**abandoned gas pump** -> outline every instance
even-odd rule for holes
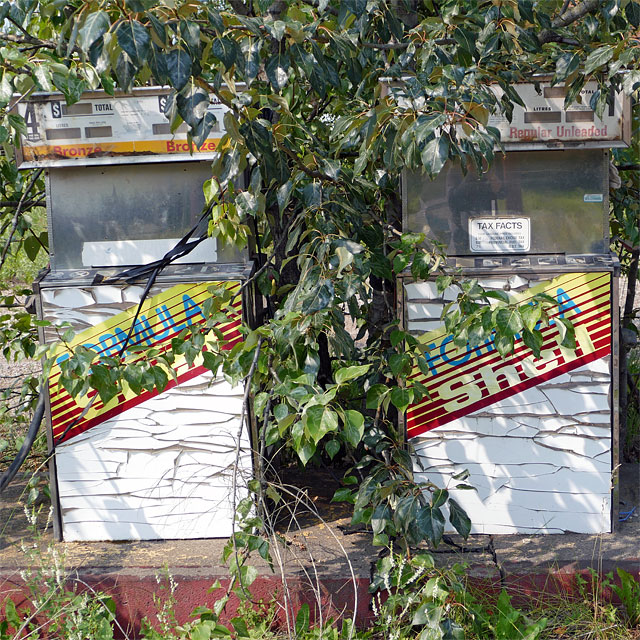
[[[35,95],[17,107],[27,122],[28,132],[23,140],[21,168],[43,168],[46,172],[46,195],[51,263],[35,284],[39,317],[51,323],[41,329],[41,341],[55,346],[55,361],[48,376],[47,435],[51,451],[50,473],[55,538],[70,541],[225,537],[231,534],[235,505],[246,495],[253,469],[252,438],[247,425],[243,387],[233,387],[204,366],[202,353],[194,359],[176,352],[172,376],[155,370],[161,381],[154,387],[132,376],[113,399],[103,401],[95,391],[76,399],[58,382],[63,364],[79,346],[96,359],[121,356],[131,364],[147,357],[153,365],[172,349],[172,340],[185,331],[206,323],[206,301],[226,290],[236,293],[229,316],[215,325],[227,349],[241,340],[240,324],[253,322],[254,310],[249,289],[242,289],[253,268],[248,255],[209,237],[187,252],[194,240],[207,234],[203,183],[211,177],[211,156],[221,136],[225,108],[219,104],[209,106],[217,121],[205,143],[197,150],[181,127],[173,133],[163,112],[168,92],[154,87],[113,96],[98,92],[84,94],[78,102],[68,107],[60,94]],[[74,334],[60,340],[69,326]]]
[[[575,329],[577,349],[562,348],[557,321],[542,329],[543,345],[538,359],[517,334],[513,354],[501,358],[491,339],[459,349],[445,330],[441,315],[445,305],[455,300],[459,290],[454,286],[440,293],[434,281],[417,281],[404,273],[399,279],[398,300],[403,326],[424,344],[429,373],[412,372],[428,388],[429,396],[407,408],[406,431],[418,478],[447,488],[469,515],[474,533],[597,533],[611,531],[616,514],[615,479],[618,460],[618,263],[609,250],[609,148],[628,144],[629,103],[616,95],[600,119],[588,105],[596,83],[585,84],[580,102],[564,109],[565,88],[541,79],[538,84],[515,85],[526,107],[515,106],[512,122],[494,116],[488,124],[500,129],[505,150],[486,172],[463,171],[451,161],[433,181],[421,173],[406,171],[403,178],[403,226],[405,231],[422,232],[447,248],[447,268],[490,289],[504,290],[512,301],[524,304],[541,291],[558,301],[550,316],[570,319]],[[470,476],[463,482],[476,490],[455,489],[466,469]]]

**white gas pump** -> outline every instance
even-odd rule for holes
[[[459,165],[450,162],[433,181],[419,172],[406,171],[403,180],[404,230],[423,233],[447,247],[447,268],[492,289],[500,289],[522,305],[542,291],[558,301],[552,316],[570,319],[576,329],[576,350],[560,347],[556,323],[542,330],[543,345],[538,359],[517,335],[513,354],[502,359],[491,340],[456,348],[441,319],[442,309],[458,295],[454,288],[439,292],[434,281],[415,281],[409,274],[399,277],[398,294],[403,326],[424,345],[429,372],[412,372],[431,394],[408,408],[405,418],[408,441],[414,456],[416,477],[447,488],[468,513],[475,533],[595,533],[611,531],[617,510],[614,488],[618,457],[618,262],[609,250],[609,148],[627,145],[629,134],[629,103],[616,95],[600,119],[588,105],[596,83],[585,84],[580,102],[564,109],[565,87],[551,85],[548,78],[515,87],[526,107],[515,105],[512,122],[500,117],[491,117],[488,124],[500,130],[505,151],[486,172],[462,172]],[[467,469],[473,490],[456,489],[455,476]]]
[[[235,505],[245,496],[254,465],[243,388],[233,388],[221,375],[215,378],[204,365],[202,353],[194,360],[177,353],[166,386],[126,384],[112,400],[104,402],[95,394],[73,399],[59,382],[61,367],[78,346],[95,353],[96,364],[104,357],[122,357],[131,364],[146,356],[158,359],[172,350],[172,340],[184,331],[205,325],[207,300],[228,290],[236,293],[229,316],[215,325],[228,349],[241,340],[240,325],[255,320],[251,293],[242,287],[253,270],[247,255],[212,238],[203,239],[194,249],[157,271],[151,287],[148,278],[156,270],[140,268],[148,263],[160,264],[171,252],[183,254],[193,239],[206,235],[208,221],[201,216],[205,205],[203,183],[211,177],[210,159],[223,133],[224,106],[213,103],[208,108],[217,120],[208,138],[197,150],[180,127],[173,133],[163,111],[169,92],[160,88],[145,88],[125,94],[86,93],[76,104],[67,106],[60,94],[35,95],[17,107],[29,127],[21,148],[21,168],[45,168],[51,263],[35,284],[40,318],[52,323],[41,330],[41,341],[56,345],[55,362],[49,374],[47,413],[49,447],[54,451],[50,464],[55,536],[65,540],[120,540],[225,537],[231,534]],[[74,330],[73,338],[60,342],[64,322]]]

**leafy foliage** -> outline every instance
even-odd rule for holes
[[[595,78],[600,84],[590,103],[601,112],[612,90],[638,91],[640,42],[634,35],[639,13],[637,0],[583,0],[577,3],[467,0],[414,5],[377,0],[214,3],[202,0],[69,1],[17,0],[0,5],[4,27],[0,35],[0,142],[3,146],[0,224],[10,235],[4,248],[35,254],[47,239],[33,230],[26,211],[41,203],[42,174],[16,171],[13,145],[30,125],[9,109],[13,95],[23,98],[36,90],[61,91],[70,105],[87,89],[126,90],[139,83],[167,84],[173,88],[165,110],[174,130],[184,121],[195,145],[203,143],[216,121],[207,108],[211,95],[227,106],[225,129],[205,192],[212,209],[211,232],[244,247],[252,235],[258,256],[255,282],[267,305],[261,327],[246,332],[244,342],[227,351],[211,329],[185,331],[172,346],[194,359],[206,346],[205,365],[235,381],[250,380],[256,392],[254,411],[259,427],[261,452],[284,446],[305,466],[342,456],[355,461],[355,520],[372,526],[377,542],[401,535],[412,544],[441,538],[446,501],[452,524],[465,535],[470,525],[447,494],[417,494],[396,416],[427,392],[407,375],[425,359],[411,336],[399,330],[395,318],[395,276],[409,268],[418,279],[443,274],[440,250],[415,234],[402,234],[398,176],[406,165],[434,177],[449,159],[458,159],[464,168],[490,162],[500,144],[497,130],[487,125],[490,113],[510,115],[517,98],[512,83],[544,71],[568,86],[567,102],[575,99],[587,79]],[[445,317],[458,345],[494,332],[499,352],[508,354],[518,333],[536,354],[541,346],[537,327],[546,322],[548,300],[540,298],[530,307],[520,307],[467,282],[458,301],[460,310]],[[171,375],[171,359],[154,364],[149,353],[125,367],[113,358],[97,363],[80,350],[64,364],[62,382],[73,395],[97,389],[104,402],[115,396],[123,381],[137,389],[163,388]],[[214,319],[230,301],[215,293],[208,311]],[[572,326],[559,322],[562,344],[572,346]],[[501,99],[489,87],[494,83],[505,92]]]

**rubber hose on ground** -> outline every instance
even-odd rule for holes
[[[46,393],[45,388],[41,388],[34,414],[24,441],[18,453],[8,469],[4,472],[0,478],[0,493],[4,490],[13,479],[24,462],[34,443],[41,423],[44,415],[45,407],[45,397]]]

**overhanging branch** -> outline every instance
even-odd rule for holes
[[[559,14],[551,23],[552,28],[543,30],[538,36],[538,41],[542,44],[553,42],[560,42],[566,44],[573,44],[573,42],[567,42],[555,30],[563,28],[575,22],[587,14],[597,10],[600,6],[604,4],[604,0],[584,0],[571,8]]]

